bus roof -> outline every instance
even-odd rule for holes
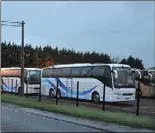
[[[7,69],[11,70],[15,70],[13,69],[18,70],[22,68],[18,67],[9,67],[7,68],[1,68],[1,70],[7,70],[5,69],[9,70]],[[43,69],[37,68],[25,68],[23,69],[30,70],[41,70]]]
[[[109,64],[105,64],[110,66],[113,67],[130,67],[130,65],[122,64],[116,64],[113,63]]]
[[[129,65],[121,64],[111,64],[97,63],[92,64],[90,63],[76,63],[72,64],[66,64],[54,65],[49,67],[45,67],[42,69],[51,68],[57,68],[70,67],[78,67],[82,66],[80,67],[87,66],[100,66],[107,65],[111,67],[123,67],[121,66],[126,67],[131,67]]]
[[[76,63],[74,64],[65,64],[55,65],[48,67],[44,67],[47,68],[56,68],[69,67],[73,67],[86,66],[92,66],[92,64],[90,63]]]

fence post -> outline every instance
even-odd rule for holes
[[[16,80],[16,89],[15,93],[18,94],[17,89],[18,91],[17,84],[17,78]]]
[[[3,92],[3,83],[4,83],[3,79],[1,79],[2,83],[1,88],[1,95]]]
[[[26,99],[28,96],[28,84],[26,84]]]
[[[27,79],[26,86],[26,99],[28,96],[28,81]]]
[[[39,102],[41,102],[41,81],[40,79],[40,83],[39,96]]]
[[[58,81],[57,79],[56,91],[56,106],[58,103],[58,99],[57,95],[58,91]]]
[[[138,117],[139,113],[139,99],[140,101],[139,97],[140,87],[140,82],[138,82],[138,88],[136,89],[137,93],[137,107],[136,114]]]
[[[77,81],[77,96],[76,103],[76,107],[78,107],[79,95],[79,81]]]
[[[13,92],[13,80],[12,78],[11,90],[11,95]]]
[[[8,86],[10,86],[10,80],[8,78]],[[8,92],[6,93],[10,94],[10,88],[8,88]]]
[[[105,87],[106,89],[105,82],[105,77],[104,79],[104,83],[103,92],[103,97],[102,108],[103,112],[105,109]]]

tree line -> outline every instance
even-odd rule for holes
[[[108,54],[104,53],[98,53],[94,51],[92,52],[87,51],[87,52],[80,51],[76,51],[72,49],[68,49],[62,48],[64,49],[59,49],[58,47],[54,48],[52,46],[48,45],[44,46],[45,47],[38,46],[34,47],[30,44],[26,44],[24,48],[25,54],[24,53],[25,61],[25,67],[39,67],[37,68],[47,67],[56,64],[61,64],[80,63],[118,63],[127,64],[131,66],[133,68],[144,69],[144,66],[142,60],[136,57],[130,56],[126,59],[126,57],[119,61],[111,58]],[[20,58],[21,52],[21,46],[17,45],[18,44],[7,42],[9,43],[3,42],[1,44],[1,67],[19,67],[21,62]]]

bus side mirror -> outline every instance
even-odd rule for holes
[[[117,70],[112,71],[114,72],[114,76],[117,80],[118,77],[118,73]]]
[[[135,77],[136,80],[141,80],[141,75],[140,71],[135,71],[135,75],[134,73]]]
[[[27,80],[28,80],[30,76],[29,77],[29,73],[27,76]]]
[[[27,77],[24,77],[24,78],[25,83],[29,82],[28,81]]]
[[[149,81],[152,81],[152,74],[149,73],[148,75]]]
[[[27,75],[26,80],[28,84],[29,77],[31,76]]]

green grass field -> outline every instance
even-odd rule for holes
[[[132,114],[128,113],[104,111],[89,107],[86,107],[81,105],[78,107],[75,106],[75,105],[67,103],[60,103],[57,105],[56,106],[55,102],[49,102],[41,101],[43,102],[38,102],[38,99],[27,98],[13,95],[6,94],[2,94],[1,97],[1,101],[3,102],[10,103],[23,106],[26,107],[38,109],[46,111],[55,112],[65,114],[72,116],[81,117],[81,118],[97,120],[106,122],[119,124],[126,125],[139,128],[144,128],[151,129],[155,130],[155,125],[154,127],[155,121],[155,119],[149,116],[136,116],[136,114]]]

